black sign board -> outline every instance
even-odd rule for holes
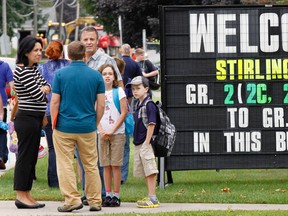
[[[191,6],[161,6],[160,10],[161,34],[161,61],[162,99],[165,110],[177,129],[177,139],[171,157],[165,159],[165,170],[214,169],[251,168],[288,168],[288,20],[288,6],[282,6],[199,7]]]

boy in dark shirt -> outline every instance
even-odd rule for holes
[[[126,87],[131,87],[132,89],[133,95],[138,101],[136,105],[136,110],[134,114],[134,120],[135,122],[133,138],[133,142],[135,146],[134,151],[134,169],[133,173],[135,177],[140,177],[145,176],[146,183],[148,191],[148,196],[141,200],[137,201],[137,206],[141,208],[152,208],[160,206],[159,202],[156,195],[156,180],[158,172],[156,161],[152,146],[150,143],[152,137],[156,130],[157,119],[158,111],[156,106],[154,103],[148,102],[146,105],[146,101],[150,99],[148,95],[149,87],[149,82],[147,78],[140,76],[136,76],[138,77],[133,78],[131,82],[127,83]],[[145,103],[147,112],[145,114],[143,111],[142,106],[145,106]],[[148,122],[147,129],[143,123],[143,120]]]

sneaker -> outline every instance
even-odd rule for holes
[[[89,210],[90,211],[101,211],[102,207],[101,209],[101,206],[91,206]]]
[[[102,203],[102,207],[110,207],[110,202],[111,204],[112,198],[110,196],[106,196],[106,197]]]
[[[42,145],[39,146],[38,155],[38,159],[40,159],[46,156],[47,153],[45,149]]]
[[[144,199],[137,201],[137,202],[136,206],[140,208],[153,208],[158,207],[160,206],[160,202],[157,200],[158,201],[154,201],[147,197],[144,198]]]
[[[0,170],[5,170],[6,168],[6,166],[3,160],[1,158],[0,161]]]
[[[82,203],[74,205],[64,205],[60,207],[57,208],[58,212],[73,212],[71,211],[82,209],[83,207]]]
[[[121,203],[120,199],[119,199],[115,196],[113,196],[111,200],[110,205],[112,207],[119,207]]]
[[[81,199],[82,204],[86,206],[90,205],[88,203],[88,201],[86,197],[87,196],[82,196]]]

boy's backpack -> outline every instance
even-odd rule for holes
[[[162,110],[161,106],[162,106],[161,102],[158,101],[155,103],[150,99],[148,99],[145,103],[140,109],[139,113],[139,117],[140,117],[142,112],[146,112],[147,113],[146,107],[147,103],[151,102],[154,103],[155,105],[158,109],[160,120],[159,125],[159,129],[157,135],[153,135],[151,141],[151,143],[153,147],[155,156],[158,157],[168,157],[171,155],[172,149],[173,149],[176,137],[176,129],[174,125],[171,122],[169,118],[166,113]],[[142,118],[143,123],[147,129],[148,126],[148,118]]]
[[[124,121],[125,125],[125,134],[128,135],[132,135],[134,131],[134,121],[130,106],[128,103],[127,99],[126,101],[128,109],[128,112],[126,117]],[[119,99],[118,88],[113,88],[113,100],[115,105],[119,112],[120,114],[121,112]]]

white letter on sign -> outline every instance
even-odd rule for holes
[[[214,52],[215,47],[214,40],[214,14],[207,14],[207,23],[205,18],[205,14],[190,14],[190,52],[193,53],[200,53],[201,49],[202,41],[203,38],[203,42],[204,52],[208,53],[209,52]],[[197,22],[198,20],[198,15],[199,17],[199,22]]]

